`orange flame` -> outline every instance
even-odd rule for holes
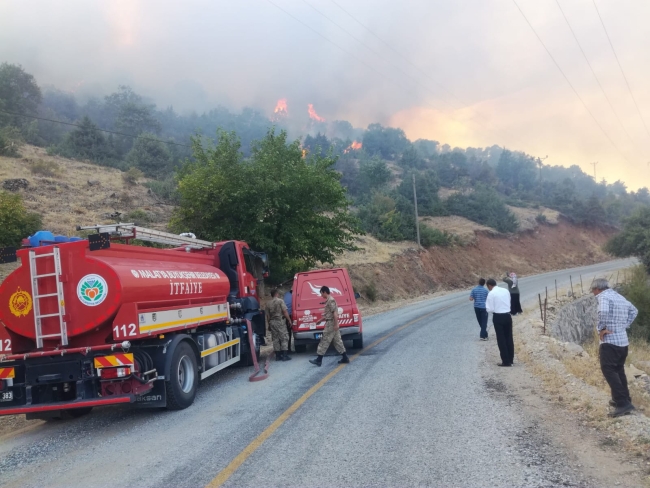
[[[344,150],[344,153],[347,153],[354,150],[358,150],[362,148],[362,143],[358,141],[353,141],[349,147]]]
[[[318,122],[323,122],[326,120],[325,119],[319,116],[316,112],[313,106],[313,104],[308,104],[308,110],[310,118]]]
[[[308,150],[306,149],[302,149],[302,157],[305,158],[307,156],[308,152]]]
[[[280,115],[286,115],[288,114],[287,105],[287,100],[283,98],[284,99],[279,99],[274,110],[274,113]]]

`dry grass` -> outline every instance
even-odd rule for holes
[[[556,225],[559,221],[559,212],[542,207],[537,209],[516,207],[508,206],[508,208],[516,217],[519,223],[519,231],[528,231],[536,228],[540,225],[535,218],[539,215],[545,215],[547,224]]]
[[[405,250],[416,247],[415,243],[406,241],[400,242],[382,242],[368,235],[358,237],[355,245],[360,248],[358,251],[346,252],[336,259],[336,266],[347,266],[363,264],[384,263],[391,261],[394,255],[403,253]]]
[[[476,233],[481,232],[486,234],[495,236],[500,235],[495,229],[479,224],[459,216],[437,217],[431,217],[427,216],[420,219],[421,223],[425,225],[457,236],[463,244],[473,244],[476,240]]]
[[[155,227],[163,230],[170,217],[173,207],[159,203],[153,195],[148,194],[147,188],[142,186],[133,186],[123,181],[122,172],[115,169],[49,155],[42,148],[26,145],[21,148],[21,158],[0,157],[0,181],[19,177],[27,179],[29,183],[27,190],[21,191],[27,208],[42,215],[44,227],[56,234],[71,235],[76,234],[76,226],[112,222],[110,215],[117,211],[124,214],[143,207],[151,208],[151,221],[158,223]]]

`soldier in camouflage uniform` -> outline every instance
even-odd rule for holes
[[[318,366],[322,366],[322,359],[324,355],[329,347],[330,343],[333,343],[336,349],[343,357],[337,362],[341,364],[350,363],[340,334],[338,322],[338,307],[334,298],[330,295],[330,291],[327,286],[323,286],[320,290],[321,296],[325,299],[324,316],[326,323],[324,331],[317,349],[317,358],[310,360],[310,363]]]
[[[289,333],[283,319],[284,316],[291,324],[291,317],[289,316],[287,308],[283,300],[279,298],[277,290],[271,290],[271,299],[266,306],[266,314],[272,337],[273,345],[277,361],[287,361],[292,359],[288,354]]]

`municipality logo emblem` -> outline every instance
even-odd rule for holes
[[[12,314],[20,318],[28,315],[32,308],[32,300],[30,294],[18,287],[17,291],[11,295],[9,303],[9,307]]]
[[[90,274],[83,277],[79,282],[77,288],[77,295],[81,302],[88,306],[96,306],[102,303],[105,299],[108,293],[108,286],[105,280],[101,276],[94,274]]]

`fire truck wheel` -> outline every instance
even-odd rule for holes
[[[362,334],[361,334],[358,339],[354,339],[353,342],[353,349],[363,349],[363,338]]]
[[[301,344],[303,345],[294,345],[295,351],[297,353],[305,353],[307,348],[306,344]]]
[[[261,344],[261,337],[254,333],[253,336],[253,340],[255,347],[255,353],[258,363],[260,358]],[[247,366],[253,366],[254,364],[252,353],[248,352],[245,355],[245,360],[244,364]]]
[[[195,399],[199,378],[196,355],[191,346],[186,342],[179,342],[172,354],[170,377],[165,383],[167,399],[167,409],[174,410],[180,410],[189,407]]]

